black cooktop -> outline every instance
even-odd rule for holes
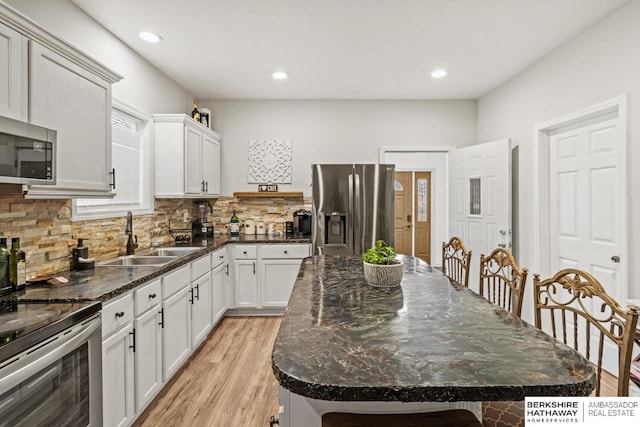
[[[51,303],[41,303],[13,301],[0,303],[0,363],[13,356],[23,351],[87,318],[101,310],[101,302]]]

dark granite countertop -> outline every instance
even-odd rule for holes
[[[91,270],[62,272],[54,276],[68,278],[68,283],[62,285],[36,284],[27,285],[24,291],[0,297],[0,301],[16,300],[23,302],[61,302],[106,301],[124,293],[152,279],[159,277],[208,253],[232,243],[250,244],[310,243],[310,239],[281,236],[259,235],[241,235],[237,237],[223,235],[201,241],[193,242],[192,246],[202,247],[201,251],[182,257],[160,267],[143,266],[131,267],[102,267],[98,266]],[[143,253],[141,248],[137,253]]]
[[[397,401],[401,402],[523,400],[525,396],[588,396],[595,386],[595,371],[591,364],[578,353],[539,330],[489,302],[470,290],[453,285],[442,273],[416,258],[403,256],[404,272],[402,286],[390,289],[371,287],[364,281],[362,263],[358,257],[336,256],[314,256],[304,260],[273,348],[272,368],[281,386],[297,394],[311,398],[334,401]]]

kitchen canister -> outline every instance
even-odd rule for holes
[[[271,223],[269,223],[267,227],[268,231],[267,234],[270,235],[275,235],[275,224]]]
[[[257,222],[255,227],[256,231],[256,234],[261,235],[267,234],[266,233],[265,223],[261,221],[262,222]]]
[[[253,220],[246,220],[244,224],[244,234],[251,235],[255,234],[256,230],[255,223]]]

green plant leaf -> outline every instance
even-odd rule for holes
[[[364,253],[362,255],[362,261],[372,264],[383,264],[387,265],[395,262],[395,257],[396,255],[393,247],[389,246],[384,240],[378,240],[373,247],[369,249]]]

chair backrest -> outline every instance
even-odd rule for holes
[[[443,242],[442,257],[442,265],[443,273],[453,281],[466,287],[468,287],[469,275],[469,270],[471,259],[471,251],[467,250],[460,238],[456,237],[452,237],[449,242]]]
[[[574,269],[564,269],[551,278],[541,281],[538,274],[534,275],[535,326],[583,354],[588,359],[595,362],[597,375],[596,396],[600,395],[603,354],[605,350],[605,343],[611,343],[618,347],[618,379],[617,396],[629,396],[630,367],[633,349],[633,340],[640,312],[640,308],[633,306],[624,309],[607,293],[597,279],[587,272]]]
[[[522,305],[526,281],[528,274],[528,270],[518,266],[511,252],[501,248],[496,248],[489,256],[481,255],[480,260],[480,285],[479,287],[480,295],[492,302],[520,317],[522,310]]]

